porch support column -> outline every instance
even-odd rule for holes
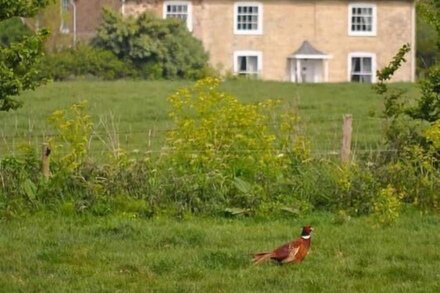
[[[296,61],[296,81],[297,83],[301,83],[302,82],[301,71],[301,63],[300,59],[297,58]]]
[[[323,59],[324,67],[324,82],[328,82],[329,80],[328,59]]]

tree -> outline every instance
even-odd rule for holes
[[[417,6],[417,57],[418,74],[422,79],[427,72],[427,69],[433,66],[440,59],[440,54],[438,44],[440,43],[439,34],[439,24],[436,20],[436,13],[438,16],[439,4],[437,1],[429,0],[419,0]]]
[[[434,28],[423,15],[418,8],[417,27],[417,42],[416,46],[417,50],[417,72],[419,77],[423,78],[426,73],[427,69],[434,65],[436,61],[440,58],[440,53],[437,46],[437,36],[436,32]]]
[[[387,141],[394,149],[406,151],[409,146],[418,146],[425,150],[431,150],[433,142],[438,138],[427,138],[426,132],[437,133],[435,129],[440,128],[440,65],[439,60],[428,69],[426,70],[425,77],[419,82],[421,93],[419,97],[409,99],[404,95],[404,91],[390,88],[386,83],[405,60],[405,54],[410,50],[409,45],[404,45],[399,52],[394,58],[390,65],[377,72],[379,81],[375,86],[377,92],[385,97],[385,116],[389,119],[390,123],[387,133]],[[437,41],[436,46],[436,51],[440,50],[440,0],[421,0],[418,5],[419,11],[434,30],[433,33]],[[436,156],[440,159],[440,149],[436,151]]]
[[[160,19],[153,14],[148,12],[143,14],[137,18],[130,17],[125,19],[117,13],[109,10],[104,10],[102,25],[97,29],[97,35],[94,41],[94,46],[111,51],[119,58],[130,64],[133,64],[143,78],[200,78],[200,73],[206,66],[208,57],[200,41],[193,37],[181,20],[175,19]]]
[[[0,47],[5,47],[10,45],[11,43],[16,42],[23,40],[23,37],[31,35],[32,31],[25,25],[21,19],[16,17],[17,18],[12,18],[4,21],[0,23]]]
[[[436,63],[428,70],[426,79],[422,80],[421,85],[422,96],[415,107],[410,112],[411,117],[415,119],[421,119],[431,123],[440,120],[440,60],[436,60]],[[437,51],[440,50],[440,0],[424,0],[420,2],[419,6],[422,13],[435,30],[437,45]]]
[[[23,90],[33,89],[45,81],[45,80],[37,68],[39,58],[43,53],[43,42],[48,34],[47,30],[41,30],[29,36],[25,36],[21,41],[13,42],[8,46],[0,48],[0,111],[8,111],[12,109],[17,109],[22,104],[12,97],[19,95]],[[32,17],[42,8],[49,4],[53,0],[0,0],[0,22],[8,20],[15,17]]]

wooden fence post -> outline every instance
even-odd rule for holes
[[[43,176],[45,179],[49,178],[50,174],[50,160],[49,156],[51,152],[51,149],[50,149],[48,144],[47,143],[43,143],[42,148],[42,172]]]
[[[352,115],[350,114],[345,114],[343,117],[343,134],[341,150],[341,162],[345,164],[349,162],[350,161],[351,151],[352,128]]]

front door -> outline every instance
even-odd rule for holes
[[[291,80],[295,82],[310,83],[322,82],[323,78],[323,70],[322,66],[323,60],[319,59],[291,59]]]

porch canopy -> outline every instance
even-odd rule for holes
[[[328,81],[328,61],[326,61],[332,57],[317,49],[310,44],[306,39],[299,48],[287,57],[291,60],[291,80],[298,82],[317,82]],[[307,73],[303,72],[307,70]]]

